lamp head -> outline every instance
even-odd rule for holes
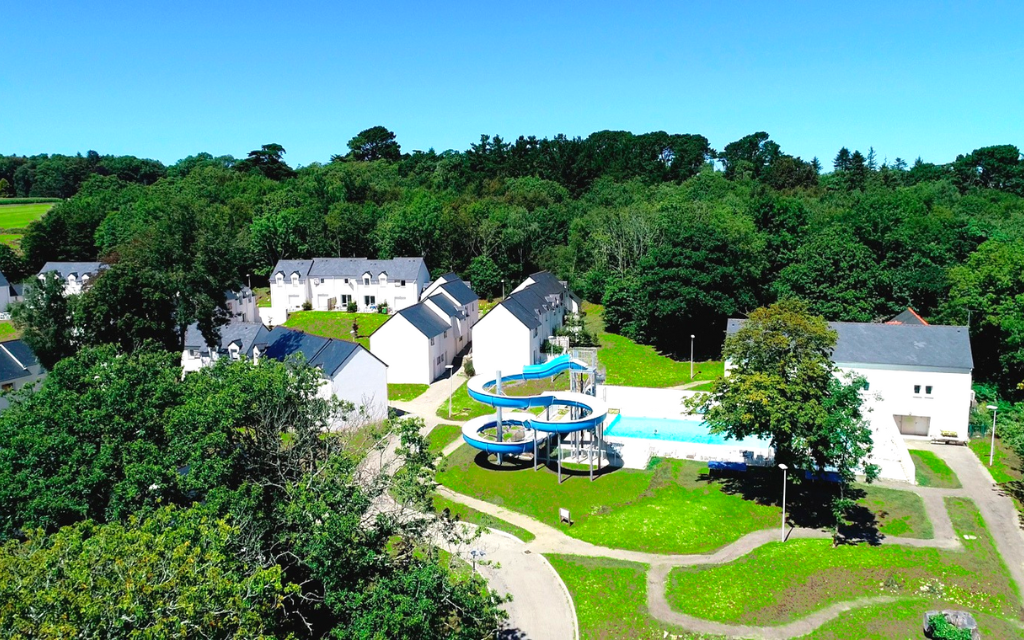
[[[990,410],[996,410],[999,408],[995,405],[987,405],[987,408]]]
[[[785,471],[788,470],[788,466],[786,464],[780,463],[779,465],[778,463],[778,468]]]
[[[691,339],[694,339],[695,337],[695,335],[691,334]]]

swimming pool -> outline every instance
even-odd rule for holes
[[[605,437],[637,438],[714,445],[726,445],[735,447],[768,448],[768,442],[760,438],[750,437],[740,440],[729,439],[723,434],[711,434],[703,421],[694,420],[636,417],[617,415],[605,429]]]

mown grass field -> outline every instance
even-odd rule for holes
[[[940,488],[958,488],[962,486],[955,474],[944,461],[932,452],[923,450],[915,450],[911,449],[909,453],[915,465],[917,482],[920,486]]]
[[[829,540],[793,540],[765,545],[731,563],[715,566],[674,568],[670,574],[666,593],[669,603],[678,611],[711,620],[740,624],[771,625],[789,622],[835,603],[863,597],[883,595],[916,598],[926,595],[971,611],[1012,619],[1019,611],[1019,601],[1005,565],[996,550],[979,512],[971,500],[949,497],[946,502],[955,528],[965,547],[965,552],[888,545],[876,546],[868,544],[844,545],[834,548]]]
[[[425,384],[388,384],[388,396],[390,401],[409,401],[414,399],[419,396],[430,387]]]
[[[531,542],[535,537],[532,533],[505,521],[462,504],[453,502],[440,495],[435,494],[433,500],[435,512],[443,514],[447,508],[447,514],[450,518],[460,521],[474,524],[479,526],[503,531],[512,534],[524,542]]]
[[[429,450],[434,453],[439,455],[445,447],[461,437],[461,427],[457,425],[447,424],[438,424],[432,429],[428,435]]]
[[[20,332],[16,329],[11,321],[0,321],[0,341],[12,340],[20,337]]]
[[[463,384],[453,391],[452,395],[450,419],[459,421],[463,421],[490,413],[494,413],[494,408],[482,403],[476,401],[470,398],[466,385]],[[441,418],[448,419],[449,415],[448,409],[449,405],[446,397],[444,402],[440,405],[436,411],[436,415]]]
[[[299,330],[314,335],[351,341],[353,321],[358,321],[358,332],[357,341],[369,350],[369,337],[388,319],[389,315],[372,313],[368,314],[359,313],[351,314],[343,312],[325,311],[297,311],[290,316],[283,326]]]
[[[724,364],[720,361],[695,362],[691,379],[689,361],[678,361],[659,353],[654,347],[639,344],[627,338],[607,332],[602,319],[603,306],[585,302],[583,306],[585,324],[588,331],[597,337],[600,347],[598,354],[599,361],[606,369],[606,384],[615,385],[663,388],[678,386],[698,381],[711,381],[724,375]]]
[[[51,203],[27,204],[19,204],[5,205],[0,202],[0,229],[22,229],[28,226],[32,222],[40,218],[55,205]]]
[[[598,545],[656,553],[707,553],[731,543],[752,531],[779,526],[781,484],[772,472],[741,478],[710,478],[704,463],[675,460],[659,460],[648,470],[618,469],[590,482],[587,470],[563,470],[564,482],[559,486],[553,464],[534,472],[531,463],[508,457],[502,466],[471,447],[462,447],[449,457],[436,479],[452,490],[500,505],[564,530],[566,534]],[[930,537],[932,532],[919,497],[911,493],[860,486],[859,526],[886,535]],[[800,489],[790,486],[788,504],[790,521],[801,526],[827,526],[827,496],[808,483]],[[559,507],[570,509],[575,524],[567,528],[558,521]]]

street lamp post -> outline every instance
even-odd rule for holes
[[[504,277],[501,281],[502,285],[502,299],[505,299],[505,281]]]
[[[782,506],[781,542],[785,542],[786,508],[786,485],[788,465],[779,463],[778,467],[784,472],[783,483]]]
[[[449,386],[448,416],[449,420],[451,418],[452,406],[452,381],[453,365],[449,363],[446,367],[448,372]]]
[[[692,382],[694,375],[694,343],[695,335],[691,334],[690,338],[691,338],[690,363],[690,378]]]
[[[987,405],[988,409],[993,411],[993,419],[991,440],[990,453],[990,459],[989,464],[990,468],[993,464],[994,458],[994,441],[996,430],[996,420],[998,408],[996,405]]]

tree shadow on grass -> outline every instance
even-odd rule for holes
[[[534,469],[534,464],[532,458],[504,454],[502,464],[497,464],[497,456],[480,450],[474,459],[474,463],[483,470],[498,472],[514,472]],[[610,463],[606,461],[599,469],[595,467],[592,477],[597,478],[614,473],[622,468],[621,461],[613,459]],[[546,470],[557,475],[558,471],[557,458],[547,461],[544,456],[543,449],[540,449],[537,470]],[[590,477],[590,472],[587,468],[580,469],[577,465],[573,468],[563,466],[561,471],[563,478],[576,477]]]
[[[786,496],[787,522],[793,526],[812,529],[831,530],[835,522],[831,508],[832,499],[838,495],[838,486],[832,482],[795,478],[790,474],[787,484]],[[783,474],[775,469],[751,467],[745,472],[727,472],[703,473],[698,476],[698,481],[717,485],[723,493],[737,496],[760,505],[781,508]],[[875,545],[880,544],[885,535],[879,533],[877,517],[866,507],[856,503],[847,515],[849,523],[839,528],[840,538],[843,543],[853,544],[864,543]],[[855,501],[865,497],[867,492],[855,487],[847,490],[846,497]]]

